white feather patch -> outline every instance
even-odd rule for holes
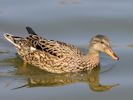
[[[32,51],[35,51],[37,49],[33,47],[30,47],[31,52]]]

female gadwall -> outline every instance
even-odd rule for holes
[[[17,51],[20,56],[24,61],[26,63],[32,64],[33,65],[43,70],[45,70],[49,72],[56,73],[76,72],[85,71],[90,71],[95,67],[99,65],[100,61],[99,55],[101,51],[112,57],[112,59],[117,60],[119,59],[113,51],[107,37],[103,35],[97,35],[92,38],[90,42],[89,49],[87,54],[83,54],[79,49],[74,46],[73,45],[58,41],[50,40],[45,39],[37,35],[30,27],[26,27],[27,30],[29,34],[29,36],[25,37],[25,38],[17,36],[14,36],[10,34],[6,33],[4,35],[5,38],[14,45],[17,49]]]

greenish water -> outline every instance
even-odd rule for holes
[[[53,100],[89,100],[87,99],[95,100],[99,99],[100,100],[132,100],[133,90],[133,82],[132,78],[133,74],[133,37],[133,7],[132,5],[133,1],[127,0],[110,0],[112,1],[106,0],[56,0],[52,1],[48,0],[22,0],[24,1],[16,0],[5,0],[0,2],[0,99],[3,100]],[[115,52],[120,57],[120,61],[113,61],[107,56],[101,53],[101,69],[96,69],[92,72],[85,73],[65,74],[53,74],[39,70],[33,66],[29,65],[27,67],[23,67],[23,61],[16,55],[16,51],[14,47],[8,42],[3,38],[3,33],[9,33],[21,36],[26,36],[27,34],[25,27],[30,25],[39,35],[44,37],[50,39],[58,40],[73,44],[81,48],[83,52],[87,51],[88,44],[92,36],[99,34],[103,34],[108,36]]]

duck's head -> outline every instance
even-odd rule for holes
[[[114,52],[111,47],[110,43],[107,37],[103,35],[98,35],[94,36],[91,40],[90,45],[90,51],[94,52],[92,51],[99,52],[103,52],[110,56],[111,58],[115,60],[119,60],[119,58]]]

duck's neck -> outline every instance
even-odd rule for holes
[[[86,60],[89,66],[89,64],[92,64],[92,66],[99,65],[100,61],[100,56],[99,51],[97,51],[92,48],[90,48],[86,56]]]
[[[95,50],[92,48],[90,48],[87,55],[88,55],[88,58],[91,54],[92,55],[99,58],[99,51]]]

